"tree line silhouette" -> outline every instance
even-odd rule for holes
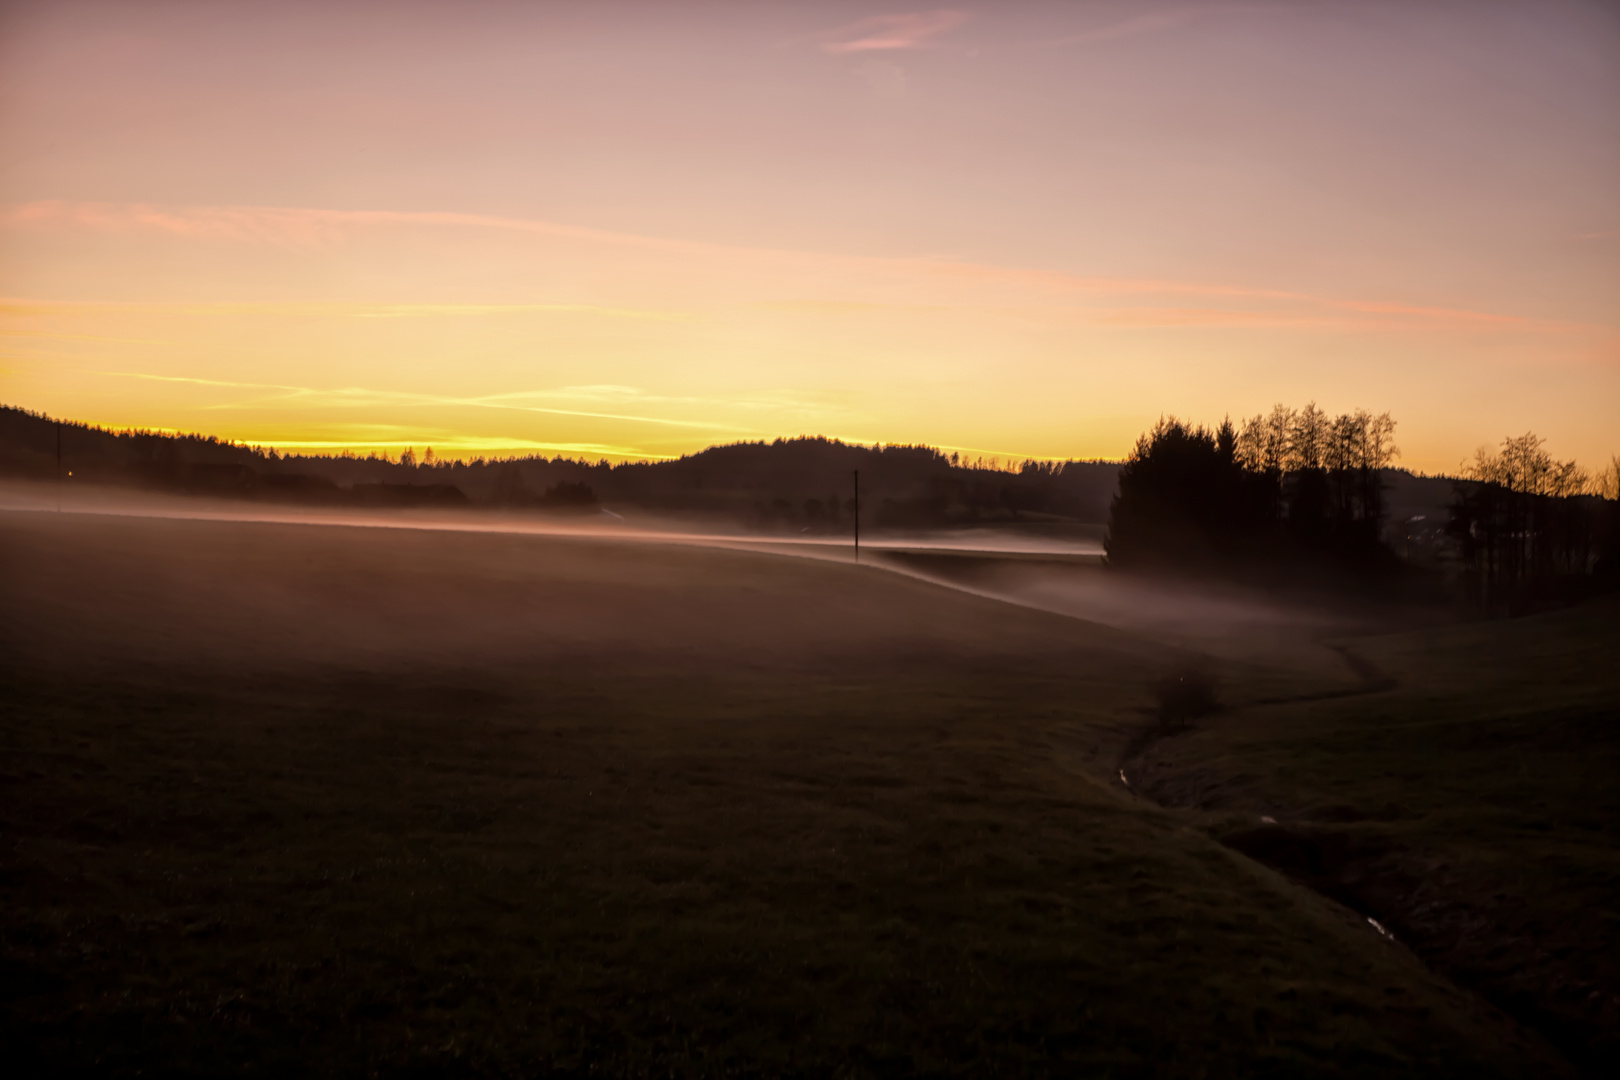
[[[1140,438],[1123,465],[1111,509],[1106,547],[1109,563],[1123,568],[1251,572],[1284,567],[1327,566],[1365,574],[1389,569],[1395,555],[1382,541],[1385,507],[1383,475],[1399,452],[1393,441],[1395,422],[1387,413],[1374,415],[1361,410],[1330,418],[1312,403],[1299,410],[1280,405],[1237,426],[1228,419],[1213,429],[1168,417]]]
[[[1531,433],[1505,438],[1498,449],[1481,448],[1464,469],[1446,529],[1457,545],[1463,587],[1471,600],[1483,609],[1510,614],[1552,599],[1584,591],[1588,581],[1611,586],[1620,578],[1620,455],[1594,476],[1572,461],[1558,462],[1544,448],[1545,439]]]
[[[1394,547],[1387,498],[1398,454],[1393,417],[1361,410],[1330,417],[1312,403],[1299,410],[1282,405],[1235,425],[1228,419],[1213,429],[1168,416],[1141,437],[1123,464],[1110,510],[1106,549],[1109,564],[1126,569],[1263,576],[1324,574],[1359,584],[1392,580],[1408,571]],[[1453,482],[1439,562],[1451,562],[1468,598],[1486,609],[1508,612],[1615,583],[1620,574],[1620,456],[1595,476],[1572,463],[1553,460],[1535,434],[1505,439],[1498,451],[1483,449]]]
[[[1361,583],[1394,580],[1414,563],[1458,582],[1469,599],[1491,611],[1512,611],[1620,578],[1620,457],[1594,475],[1550,456],[1534,434],[1505,439],[1498,450],[1483,450],[1453,478],[1419,477],[1395,468],[1394,418],[1361,410],[1332,416],[1308,403],[1209,428],[1169,416],[1141,437],[1125,462],[1027,460],[1008,468],[926,446],[849,444],[822,436],[735,443],[666,461],[608,463],[539,456],[463,461],[408,451],[395,461],[376,454],[292,455],[203,436],[136,431],[113,432],[0,405],[0,474],[48,479],[56,474],[59,436],[72,482],[133,484],[198,495],[377,507],[593,513],[605,505],[669,514],[719,515],[764,532],[848,534],[853,528],[850,473],[861,470],[863,525],[915,529],[1017,522],[1056,526],[1107,521],[1107,561],[1119,568],[1259,576],[1330,575]],[[1420,546],[1410,543],[1411,523],[1424,521]]]
[[[476,508],[546,512],[592,512],[607,504],[667,514],[723,516],[765,531],[852,531],[850,473],[862,472],[862,522],[879,526],[916,528],[1026,521],[1097,523],[1104,517],[1119,465],[1108,461],[1027,461],[1008,467],[927,446],[888,444],[864,446],[818,436],[733,443],[664,461],[592,461],[537,455],[465,461],[408,449],[393,461],[380,454],[285,454],[208,437],[141,431],[113,432],[0,405],[0,474],[48,479],[56,474],[56,444],[60,432],[73,482],[135,485],[213,497],[390,507]]]

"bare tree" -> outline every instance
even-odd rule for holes
[[[1401,452],[1394,442],[1396,422],[1387,411],[1369,419],[1366,445],[1368,449],[1368,468],[1379,470],[1390,467],[1400,456]]]
[[[1329,418],[1311,401],[1294,415],[1289,442],[1289,460],[1291,470],[1314,470],[1322,467],[1328,439]]]
[[[1597,473],[1592,482],[1592,493],[1609,500],[1620,500],[1620,455],[1612,455],[1608,464]]]
[[[1291,439],[1295,425],[1296,410],[1278,403],[1265,421],[1266,437],[1265,467],[1280,473],[1289,471],[1292,463]]]
[[[1364,441],[1361,429],[1366,414],[1361,412],[1355,415],[1343,414],[1334,418],[1329,426],[1327,447],[1324,459],[1326,467],[1334,471],[1348,472],[1358,467],[1360,462],[1360,449]]]
[[[1265,424],[1263,416],[1257,416],[1243,420],[1237,435],[1235,449],[1235,459],[1240,466],[1251,472],[1262,472],[1265,467],[1266,447]]]
[[[1462,471],[1472,485],[1460,485],[1448,529],[1460,543],[1470,587],[1484,606],[1507,610],[1550,582],[1590,572],[1601,543],[1597,515],[1579,497],[1607,484],[1606,478],[1596,481],[1574,461],[1559,462],[1545,448],[1545,440],[1529,433],[1504,439],[1497,451],[1482,446]]]
[[[1240,464],[1251,471],[1272,473],[1279,475],[1289,470],[1291,437],[1296,415],[1294,410],[1281,404],[1276,404],[1270,414],[1262,414],[1245,420],[1236,440],[1236,456]]]
[[[1497,485],[1511,492],[1525,495],[1562,497],[1587,493],[1593,485],[1591,475],[1574,461],[1558,462],[1543,448],[1546,440],[1530,433],[1521,436],[1504,438],[1499,453],[1482,446],[1477,450],[1473,462],[1464,465],[1464,473],[1469,479]]]

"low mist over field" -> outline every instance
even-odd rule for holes
[[[6,745],[9,1037],[33,1066],[98,1057],[116,1072],[159,1061],[207,1072],[244,1059],[272,1069],[312,1052],[338,1072],[411,1068],[724,1071],[925,1070],[963,1060],[1026,1073],[1114,1067],[1159,1075],[1260,1067],[1338,1075],[1345,1055],[1384,1074],[1540,1075],[1578,1069],[1609,1054],[1614,942],[1599,914],[1612,897],[1611,741],[1613,604],[1459,641],[1444,606],[1111,570],[1095,541],[1005,526],[868,536],[857,561],[852,538],[707,531],[626,515],[363,509],[207,498],[137,488],[15,481],[0,487]],[[1535,890],[1497,864],[1498,851],[1539,866]],[[1503,935],[1457,936],[1478,919],[1502,919]],[[1500,950],[1576,947],[1520,964]],[[1334,717],[1321,748],[1309,740],[1315,715]],[[1330,750],[1350,726],[1360,757]]]
[[[7,1022],[34,1062],[74,1059],[87,1044],[122,1068],[162,1059],[209,1071],[228,1059],[283,1060],[294,1037],[340,1068],[396,1068],[421,1059],[487,1071],[535,1062],[557,1067],[828,1068],[885,1046],[915,1068],[965,1057],[1011,1069],[1119,1061],[1161,1072],[1264,1057],[1326,1072],[1346,1045],[1384,1071],[1483,1073],[1550,1067],[1550,1049],[1491,1014],[1356,917],[1257,869],[1134,794],[1116,774],[1154,708],[1156,680],[1187,667],[1188,654],[1152,638],[928,583],[872,566],[635,539],[5,510],[9,877],[9,963],[24,979]],[[1355,688],[1327,654],[1280,667],[1249,658],[1209,660],[1227,706]],[[1078,568],[1014,562],[1055,588]],[[1169,1015],[1153,1004],[1168,982],[1186,1003]],[[109,996],[135,970],[153,973]],[[1183,613],[1204,624],[1208,602]]]

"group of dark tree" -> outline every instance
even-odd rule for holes
[[[1169,417],[1142,436],[1122,467],[1111,509],[1106,547],[1110,564],[1127,569],[1275,577],[1302,574],[1327,575],[1352,584],[1389,581],[1407,572],[1396,549],[1397,523],[1390,522],[1388,493],[1397,476],[1393,418],[1360,410],[1331,418],[1312,404],[1298,410],[1279,405],[1267,414],[1210,428]],[[1498,451],[1482,450],[1454,481],[1444,527],[1430,532],[1444,541],[1429,571],[1453,570],[1470,599],[1486,610],[1510,612],[1605,585],[1620,577],[1620,457],[1596,476],[1548,454],[1535,434],[1505,439]]]
[[[515,462],[504,462],[495,467],[494,483],[490,501],[502,507],[513,508],[525,507],[578,512],[595,509],[599,502],[597,494],[589,484],[583,481],[558,480],[537,494],[528,486],[521,471]]]
[[[1582,591],[1591,577],[1606,585],[1620,577],[1620,456],[1594,477],[1572,461],[1558,462],[1544,449],[1544,440],[1532,434],[1504,439],[1498,450],[1480,449],[1459,480],[1446,531],[1457,547],[1463,585],[1471,599],[1483,609],[1509,613],[1561,594]]]
[[[1243,571],[1325,565],[1367,573],[1387,564],[1392,555],[1382,541],[1385,507],[1383,474],[1399,453],[1393,442],[1395,423],[1388,415],[1359,411],[1331,418],[1311,404],[1300,410],[1281,406],[1236,426],[1228,419],[1213,429],[1169,417],[1142,436],[1120,470],[1118,489],[1111,506],[1107,550],[1110,563],[1123,568],[1192,571]]]

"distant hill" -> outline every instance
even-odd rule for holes
[[[956,463],[936,448],[921,446],[860,446],[818,436],[723,445],[670,461],[611,464],[539,457],[470,462],[401,463],[377,457],[285,455],[198,435],[115,432],[0,405],[0,475],[46,479],[57,476],[57,439],[61,437],[62,469],[75,482],[132,485],[211,496],[266,500],[367,505],[459,505],[564,510],[607,505],[687,515],[720,515],[764,529],[839,530],[848,526],[855,469],[861,472],[862,522],[891,527],[966,526],[1003,522],[1102,523],[1117,481],[1117,462],[1027,462],[1013,471]]]
[[[861,471],[862,523],[898,528],[963,527],[1001,523],[1102,524],[1117,486],[1119,463],[1105,461],[1027,462],[1009,471],[961,463],[930,446],[861,446],[817,436],[722,445],[674,460],[614,464],[535,456],[494,461],[407,463],[350,455],[285,455],[198,435],[116,432],[0,405],[0,476],[54,478],[58,432],[68,481],[139,486],[216,497],[372,506],[497,507],[561,512],[632,507],[674,515],[722,517],[768,531],[841,531],[848,527],[853,471]],[[1385,469],[1392,523],[1421,517],[1414,530],[1442,525],[1453,481]]]

